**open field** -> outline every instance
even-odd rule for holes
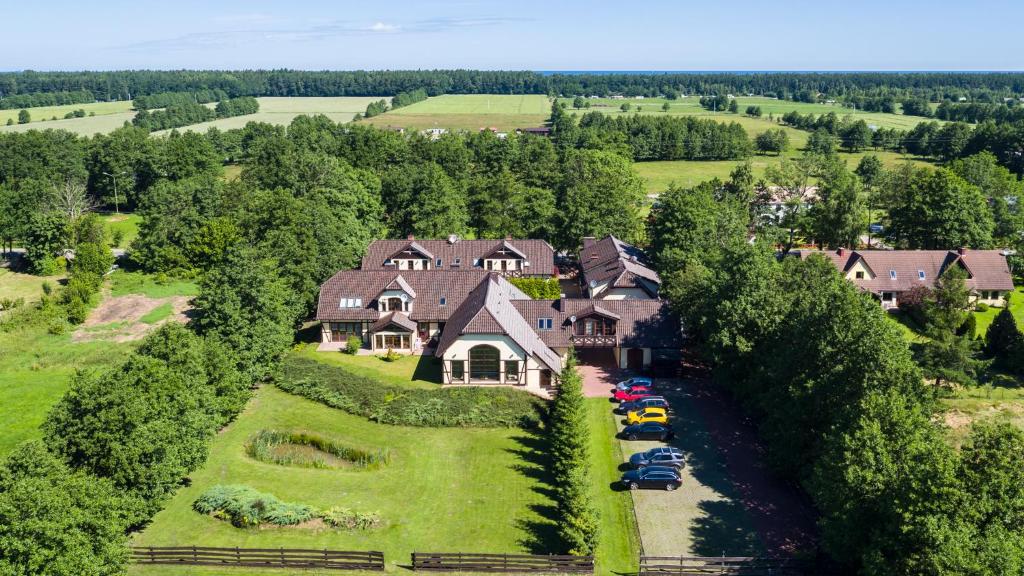
[[[22,297],[26,303],[39,300],[42,293],[42,286],[46,281],[54,288],[58,287],[59,282],[65,276],[39,276],[11,271],[7,268],[0,268],[0,299],[11,299],[16,300]]]
[[[97,116],[128,113],[132,111],[132,101],[116,101],[114,102],[100,102],[54,106],[35,107],[26,109],[30,113],[32,126],[40,129],[45,127],[33,125],[45,121],[53,122],[52,118],[56,116],[58,120],[63,120],[66,114],[78,110],[84,110],[89,118],[88,114],[93,113]],[[5,109],[0,111],[0,125],[6,125],[9,118],[17,123],[20,109]]]
[[[324,115],[336,122],[350,122],[355,114],[365,112],[367,105],[383,97],[258,97],[260,108],[257,113],[214,120],[177,129],[179,131],[205,132],[208,128],[213,127],[224,130],[244,127],[249,122],[264,122],[277,125],[287,125],[298,115]],[[159,136],[167,134],[171,130],[165,130],[152,133]],[[390,99],[384,96],[385,101]]]
[[[264,385],[243,413],[215,438],[207,465],[191,475],[191,485],[183,487],[134,542],[140,545],[199,544],[209,546],[281,547],[380,550],[386,554],[389,571],[408,562],[412,551],[547,552],[553,535],[551,490],[546,469],[536,461],[541,438],[519,429],[457,429],[417,428],[381,425]],[[306,503],[322,508],[341,506],[364,512],[379,512],[386,525],[366,532],[316,528],[238,529],[231,524],[193,511],[191,505],[198,495],[215,484],[244,484],[288,501]],[[389,448],[392,458],[390,464],[379,470],[297,468],[254,461],[245,454],[244,443],[262,429],[311,431],[365,449]]]
[[[61,129],[80,135],[89,136],[99,133],[108,133],[123,126],[126,122],[130,123],[136,112],[121,112],[81,118],[65,119],[43,122],[32,122],[28,124],[0,125],[0,131],[21,132],[32,130]]]
[[[697,161],[680,160],[668,161],[634,162],[634,168],[644,180],[647,193],[654,194],[664,191],[673,182],[680,186],[689,187],[714,178],[727,180],[731,171],[744,161],[729,160],[717,161]],[[929,165],[929,163],[913,156],[887,151],[867,151],[856,153],[840,153],[839,158],[846,160],[848,168],[852,170],[864,155],[871,154],[877,155],[888,169],[908,160],[916,165]],[[800,150],[793,149],[781,156],[755,155],[749,158],[756,178],[763,177],[765,169],[770,165],[777,165],[783,157],[793,158],[800,155]]]
[[[40,436],[38,428],[50,408],[65,392],[76,370],[99,369],[119,362],[135,345],[128,342],[123,333],[134,331],[139,334],[168,319],[172,311],[156,310],[162,303],[155,304],[151,309],[111,306],[116,300],[130,294],[142,294],[154,299],[168,299],[176,302],[196,292],[196,285],[177,280],[157,284],[151,276],[118,271],[114,274],[100,306],[92,312],[85,325],[73,331],[69,327],[54,335],[45,323],[12,328],[6,332],[0,332],[0,349],[3,359],[0,363],[0,446],[0,456],[5,455],[19,443]],[[19,287],[29,301],[44,279],[0,270],[0,296],[11,286]],[[96,314],[107,314],[99,319]]]
[[[100,216],[106,224],[108,233],[108,238],[113,242],[113,235],[118,232],[122,235],[121,242],[113,248],[127,248],[137,235],[141,217],[135,214],[129,213],[105,213]]]
[[[9,332],[0,332],[0,348],[3,352],[3,360],[0,364],[0,434],[0,456],[6,455],[20,442],[41,437],[39,427],[50,408],[65,392],[75,371],[95,369],[114,363],[130,349],[129,345],[103,341],[74,343],[70,333],[49,334],[46,326],[13,329]]]
[[[637,113],[638,106],[640,114],[659,114],[705,116],[723,120],[745,117],[743,113],[747,106],[761,106],[763,116],[759,120],[769,124],[768,114],[772,114],[777,118],[790,111],[797,111],[803,114],[822,114],[833,112],[841,117],[851,115],[857,119],[862,119],[870,125],[886,128],[910,129],[918,123],[927,119],[919,117],[877,112],[867,112],[845,107],[838,104],[824,104],[795,102],[755,96],[754,97],[740,96],[736,98],[740,113],[736,114],[721,111],[715,112],[709,111],[700,106],[698,96],[690,96],[674,100],[667,100],[662,98],[630,99],[587,99],[592,107],[579,110],[572,108],[573,99],[561,97],[560,102],[566,102],[569,111],[577,113],[596,111],[616,115]],[[631,110],[623,113],[620,108],[623,103],[630,103]],[[663,111],[662,106],[667,101],[670,107],[668,112]]]
[[[401,127],[418,130],[438,127],[456,131],[460,130],[475,131],[492,126],[501,131],[509,131],[519,128],[538,126],[544,123],[550,115],[550,100],[544,95],[444,95],[432,98],[362,121],[380,127]]]

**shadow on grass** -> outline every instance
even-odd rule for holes
[[[551,554],[560,553],[563,545],[558,533],[559,514],[555,502],[556,493],[551,470],[551,463],[549,455],[549,443],[540,431],[524,431],[511,439],[519,446],[507,449],[509,453],[514,454],[520,460],[511,468],[535,482],[531,489],[545,498],[547,503],[530,505],[530,509],[541,518],[528,520],[522,519],[516,521],[516,526],[526,535],[518,542],[532,554]]]
[[[702,556],[755,556],[763,554],[762,545],[755,531],[746,527],[746,513],[740,502],[733,500],[720,500],[716,501],[702,501],[697,505],[703,514],[695,520],[690,529],[692,538],[692,547],[694,554]]]
[[[418,380],[441,383],[442,381],[441,364],[441,360],[431,354],[421,354],[417,363],[412,378]]]

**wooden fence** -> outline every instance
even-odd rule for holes
[[[459,553],[412,553],[413,569],[427,571],[456,571],[507,573],[594,573],[594,556],[493,554]]]
[[[183,547],[132,547],[131,561],[140,564],[163,564],[217,566],[238,566],[254,568],[320,568],[346,570],[363,570],[384,571],[384,553],[373,551],[363,552],[281,548],[273,549],[227,548],[187,546]]]
[[[720,575],[755,576],[802,576],[808,573],[809,565],[803,561],[787,558],[736,557],[640,556],[638,576],[695,576]]]

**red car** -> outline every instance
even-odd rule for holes
[[[647,397],[652,396],[653,392],[647,387],[635,386],[625,390],[616,390],[613,394],[613,399],[620,402],[632,402]]]

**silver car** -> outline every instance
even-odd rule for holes
[[[685,459],[680,449],[666,446],[653,448],[647,451],[634,454],[630,457],[629,461],[630,467],[635,469],[644,468],[648,466],[663,466],[681,469],[685,466]]]

